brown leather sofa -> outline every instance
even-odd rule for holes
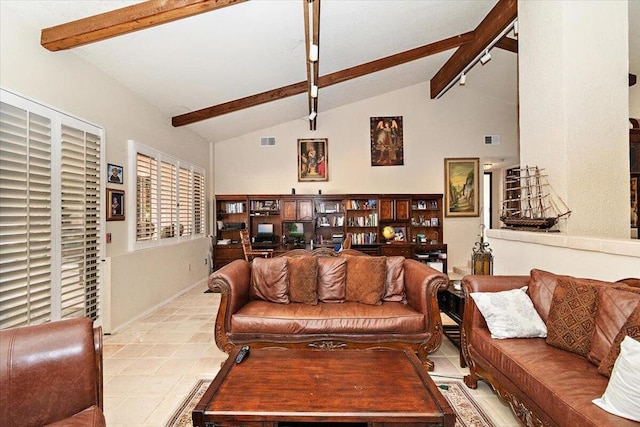
[[[0,331],[0,425],[9,427],[18,426],[106,426],[103,413],[102,327],[93,328],[92,319],[80,318],[4,330]]]
[[[611,283],[559,275],[534,269],[529,276],[465,276],[462,281],[466,297],[462,333],[462,351],[471,373],[465,377],[465,383],[471,388],[477,388],[477,380],[485,380],[494,388],[500,397],[510,405],[512,411],[524,426],[594,426],[638,427],[638,423],[611,414],[593,404],[592,400],[602,396],[607,386],[609,378],[599,372],[601,359],[596,354],[607,354],[611,347],[613,338],[618,334],[634,307],[638,307],[639,294],[632,287],[619,283]],[[550,314],[555,292],[560,282],[576,286],[594,287],[599,299],[593,312],[597,313],[592,321],[594,331],[590,338],[589,353],[585,356],[548,344],[548,338],[520,338],[498,339],[492,338],[485,319],[469,294],[473,292],[499,292],[525,287],[534,307],[550,332],[552,327]],[[616,298],[609,301],[601,296],[615,291]]]
[[[448,277],[423,263],[401,257],[371,257],[355,250],[345,250],[337,254],[331,250],[318,249],[314,251],[295,250],[269,260],[256,259],[250,263],[243,260],[237,260],[219,269],[208,278],[209,289],[221,292],[221,300],[215,327],[215,340],[220,349],[229,353],[236,347],[248,344],[255,347],[316,348],[412,348],[428,369],[433,369],[433,363],[427,357],[440,346],[443,334],[436,293],[448,286]],[[361,286],[367,286],[369,278],[378,277],[377,269],[361,269],[365,263],[386,263],[383,280],[384,292],[375,300],[364,303],[349,295],[349,285],[347,285],[347,297],[340,299],[330,294],[337,289],[322,289],[337,287],[346,280],[336,271],[321,266],[342,261],[346,263],[346,276],[349,283],[362,278]],[[282,301],[272,302],[256,296],[252,289],[257,271],[256,263],[279,263],[278,258],[287,261],[284,276],[288,282],[281,293]],[[317,275],[312,282],[318,293],[317,301],[296,302],[293,296],[297,281],[293,265],[308,261],[317,263]],[[397,279],[402,290],[391,297],[388,292],[391,274]],[[269,275],[280,268],[272,267]]]

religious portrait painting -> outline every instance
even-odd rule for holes
[[[298,139],[298,182],[328,181],[328,139],[321,139]]]
[[[397,116],[393,117],[370,117],[371,153],[371,166],[387,166],[404,165],[403,142],[403,133],[402,116]]]

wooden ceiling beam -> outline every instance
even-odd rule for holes
[[[68,49],[103,40],[170,22],[243,2],[248,0],[151,0],[144,2],[48,28],[41,30],[41,45],[51,51],[56,51]]]
[[[499,0],[498,2],[473,32],[474,36],[470,42],[460,47],[434,76],[431,80],[430,84],[431,90],[431,99],[435,98],[457,78],[463,70],[477,58],[517,17],[517,0]]]
[[[504,36],[497,42],[495,46],[502,49],[518,54],[518,41],[512,38],[505,36]]]
[[[473,33],[469,32],[442,40],[397,54],[325,75],[318,78],[317,85],[320,88],[326,87],[353,79],[419,59],[451,49],[459,47],[469,42],[473,38]],[[175,128],[219,116],[291,96],[301,94],[308,90],[308,81],[303,81],[297,83],[213,106],[172,117],[172,124]]]

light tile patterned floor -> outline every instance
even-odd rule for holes
[[[106,420],[109,427],[124,427],[145,426],[163,427],[186,395],[200,378],[213,378],[227,356],[216,347],[213,336],[215,318],[220,298],[220,294],[204,293],[207,288],[203,285],[194,288],[171,301],[148,316],[105,338],[104,343],[104,395]],[[508,409],[484,383],[480,383],[478,390],[469,390],[477,399],[498,427],[510,427],[519,425]],[[458,351],[446,338],[440,349],[432,355],[436,368],[433,375],[460,378],[469,371],[459,367]]]

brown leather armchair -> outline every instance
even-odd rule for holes
[[[102,327],[93,328],[92,319],[78,318],[4,330],[0,331],[0,421],[3,426],[105,426],[105,419],[103,414]]]

